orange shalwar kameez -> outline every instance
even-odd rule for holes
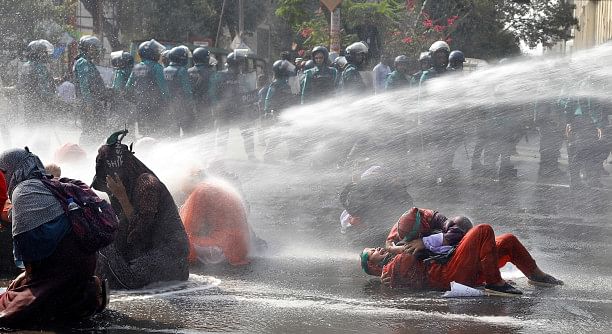
[[[228,262],[232,265],[241,265],[249,263],[248,256],[250,245],[250,231],[247,221],[247,214],[244,202],[238,192],[223,183],[207,180],[197,185],[180,210],[180,214],[190,241],[190,250],[189,259],[192,263],[197,261],[197,256],[194,246],[203,247],[217,246],[221,248]]]
[[[482,224],[471,229],[460,242],[455,252],[449,262],[445,264],[432,263],[427,265],[420,261],[412,254],[400,254],[383,267],[383,272],[391,277],[391,286],[418,289],[426,288],[443,290],[450,288],[450,282],[454,281],[469,286],[475,286],[485,283],[489,284],[498,282],[502,280],[499,269],[508,262],[512,263],[529,278],[537,268],[536,263],[527,250],[514,235],[508,233],[495,237],[493,230],[490,225]]]

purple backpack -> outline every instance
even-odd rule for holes
[[[93,253],[107,246],[113,242],[119,223],[116,215],[111,205],[96,195],[96,193],[82,181],[67,178],[55,179],[51,179],[43,177],[41,180],[46,187],[50,190],[60,203],[71,223],[73,233],[81,249],[87,253]]]

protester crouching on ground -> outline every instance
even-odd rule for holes
[[[51,320],[64,321],[79,320],[101,311],[106,307],[108,299],[107,290],[103,281],[94,275],[96,266],[96,253],[86,253],[78,245],[71,228],[71,224],[59,201],[43,183],[42,179],[47,177],[42,162],[26,148],[7,150],[0,155],[0,169],[8,181],[8,194],[13,204],[11,216],[14,254],[16,263],[23,264],[25,271],[11,282],[6,292],[0,295],[0,326],[24,327],[39,324],[48,324]]]
[[[99,272],[102,277],[109,279],[109,283],[113,288],[134,289],[141,288],[153,282],[186,280],[188,276],[188,239],[180,219],[177,208],[167,188],[148,167],[141,162],[121,140],[128,130],[114,133],[109,137],[106,144],[100,147],[96,159],[96,173],[92,185],[95,189],[109,193],[112,206],[120,220],[118,232],[114,243],[100,251]]]

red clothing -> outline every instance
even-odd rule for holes
[[[516,237],[511,234],[504,234],[496,238],[490,225],[483,224],[472,228],[461,241],[450,261],[445,264],[432,263],[427,266],[410,254],[401,254],[397,256],[383,268],[383,273],[388,272],[391,278],[391,286],[419,289],[427,287],[433,289],[449,289],[451,280],[469,286],[474,286],[485,283],[496,283],[502,279],[499,269],[508,262],[512,263],[527,276],[531,276],[537,267],[534,259]]]
[[[189,260],[194,263],[197,259],[193,244],[201,247],[216,246],[222,248],[224,254],[230,264],[235,265],[249,264],[247,257],[250,245],[250,232],[247,220],[247,212],[243,201],[240,195],[228,186],[212,181],[205,181],[197,185],[180,210],[181,217],[190,241],[190,249]]]
[[[73,321],[90,316],[100,308],[98,301],[98,291],[100,287],[93,276],[96,265],[96,254],[84,254],[77,244],[74,235],[69,232],[61,241],[52,255],[44,260],[26,264],[26,271],[18,277],[24,279],[12,281],[7,290],[0,295],[0,326],[21,327],[37,324],[45,325],[54,320],[68,320]]]
[[[3,172],[0,172],[0,206],[2,207],[2,211],[0,213],[0,220],[7,223],[11,223],[10,222],[8,218],[8,212],[12,206],[10,202],[8,200],[8,193],[6,180]]]
[[[8,196],[7,183],[3,172],[0,172],[0,205],[1,203],[3,207],[4,205],[4,203],[8,200]]]
[[[421,217],[420,228],[408,240],[413,240],[431,234],[432,227],[431,229],[430,223],[433,217],[436,212],[429,209],[420,209],[413,207],[404,213],[393,226],[386,240],[389,241],[400,242],[403,238],[411,233],[416,223],[416,217],[417,209]]]

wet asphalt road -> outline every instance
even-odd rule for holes
[[[365,239],[351,234],[340,234],[338,219],[341,210],[336,195],[349,178],[347,173],[289,165],[274,166],[236,161],[229,165],[239,174],[251,209],[250,220],[258,234],[268,242],[270,250],[255,257],[252,264],[241,268],[217,267],[194,267],[188,282],[163,285],[135,292],[113,292],[109,309],[92,320],[70,327],[74,329],[116,333],[156,332],[173,333],[217,332],[286,333],[608,333],[612,326],[612,221],[611,217],[612,178],[603,178],[609,189],[593,189],[577,194],[570,194],[566,178],[537,179],[537,141],[519,145],[519,155],[513,158],[519,170],[518,181],[500,182],[472,178],[462,149],[456,153],[457,179],[449,184],[434,186],[416,176],[411,184],[411,193],[417,206],[434,208],[448,215],[467,214],[474,222],[491,224],[497,233],[513,232],[526,245],[542,269],[565,281],[565,285],[557,288],[538,288],[528,285],[526,278],[513,268],[504,268],[503,276],[513,280],[524,295],[518,298],[487,297],[456,299],[441,298],[441,292],[392,291],[381,289],[376,280],[366,276],[359,268],[358,253],[364,247],[381,243],[394,221],[380,222],[380,234]]]

